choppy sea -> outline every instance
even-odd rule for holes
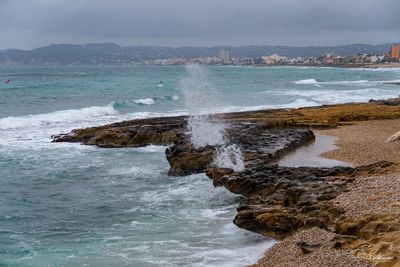
[[[140,148],[106,149],[67,143],[50,143],[51,135],[68,132],[75,128],[99,125],[129,119],[192,113],[229,112],[266,108],[299,107],[397,97],[400,92],[400,87],[392,82],[400,81],[400,69],[356,69],[300,67],[235,67],[135,66],[123,67],[0,68],[0,266],[242,266],[255,262],[274,241],[238,228],[232,223],[239,198],[222,188],[214,188],[208,178],[202,174],[180,177],[167,176],[168,164],[164,155],[165,147],[151,146]]]

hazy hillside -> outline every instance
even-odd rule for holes
[[[27,51],[13,49],[0,51],[0,65],[34,65],[47,64],[62,65],[83,64],[87,65],[106,64],[123,64],[152,59],[179,58],[210,57],[217,56],[219,50],[223,49],[229,51],[232,57],[256,57],[276,53],[285,56],[293,57],[302,56],[318,56],[327,53],[332,53],[341,55],[363,53],[371,53],[382,54],[388,52],[390,44],[373,45],[357,44],[330,47],[316,46],[300,47],[278,46],[253,46],[233,47],[227,46],[205,47],[177,47],[134,46],[124,47],[111,43],[100,43],[96,44],[74,45],[76,44],[55,44]]]

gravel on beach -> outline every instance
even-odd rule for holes
[[[329,244],[335,236],[333,233],[317,228],[310,228],[312,229],[302,230],[278,243],[268,250],[260,261],[251,267],[335,267],[339,266],[344,267],[364,267],[371,266],[366,262],[353,256],[347,250],[337,250],[330,247]],[[315,247],[314,251],[310,253],[304,253],[299,245],[299,242],[305,243],[311,247]]]
[[[391,120],[381,120],[357,122],[353,125],[342,126],[338,128],[318,131],[322,134],[334,136],[338,138],[336,143],[340,148],[323,153],[322,156],[333,159],[349,162],[356,166],[370,164],[384,160],[395,162],[400,162],[400,141],[392,142],[385,142],[388,138],[399,131],[400,131],[400,119],[395,119]]]
[[[352,217],[362,216],[374,212],[391,212],[400,210],[400,174],[388,174],[384,175],[367,177],[359,177],[353,182],[351,190],[340,195],[333,200],[335,204],[345,208],[347,216]]]
[[[332,129],[317,131],[322,134],[334,136],[338,138],[337,142],[338,148],[324,153],[320,156],[351,163],[356,166],[375,163],[383,160],[400,163],[400,141],[392,142],[385,142],[388,138],[400,130],[400,119],[383,120],[356,122],[352,125],[348,125]],[[316,228],[312,228],[300,231],[278,243],[266,252],[263,258],[254,266],[290,267],[349,266],[371,266],[367,262],[352,255],[349,251],[333,249],[329,244],[335,233]],[[356,178],[348,191],[333,199],[334,204],[344,208],[348,217],[359,217],[370,213],[385,212],[400,212],[400,174],[397,168],[394,173],[390,173],[371,176],[361,176]],[[312,253],[304,253],[298,242],[310,245]]]

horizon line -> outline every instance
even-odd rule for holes
[[[284,47],[295,48],[318,47],[339,47],[355,45],[368,45],[372,46],[391,45],[396,45],[400,44],[400,42],[387,42],[378,44],[362,43],[353,43],[337,45],[297,45],[299,46],[293,45],[271,45],[267,44],[259,45],[261,44],[247,45],[222,45],[196,46],[192,45],[172,46],[143,45],[139,44],[135,45],[129,45],[125,46],[112,42],[91,42],[87,43],[50,43],[50,44],[28,49],[10,48],[0,49],[0,51],[15,50],[26,51],[30,51],[51,46],[56,45],[72,45],[79,46],[108,44],[109,45],[114,45],[118,46],[122,48],[135,47],[143,47],[166,48],[177,48],[175,49],[184,48],[218,48],[216,47],[225,48],[223,47],[230,48],[253,47],[263,47],[267,46],[272,47]]]

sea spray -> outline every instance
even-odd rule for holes
[[[188,76],[181,81],[181,85],[185,99],[185,103],[190,112],[187,128],[190,139],[195,148],[200,148],[208,145],[215,146],[220,146],[217,150],[217,154],[214,160],[214,165],[218,167],[230,168],[236,171],[240,171],[244,169],[244,163],[242,154],[240,148],[234,144],[227,145],[226,134],[227,124],[218,118],[218,115],[209,113],[209,109],[213,106],[218,104],[218,92],[207,80],[207,75],[204,69],[197,65],[187,66]]]
[[[181,84],[186,106],[189,111],[189,116],[187,129],[187,133],[189,136],[192,144],[197,148],[203,147],[209,145],[223,145],[225,142],[225,124],[214,114],[210,114],[209,109],[213,106],[217,105],[218,97],[217,91],[207,80],[208,75],[204,69],[197,65],[190,65],[186,67],[188,76],[181,80]]]
[[[221,168],[228,168],[232,169],[236,172],[244,170],[245,167],[242,153],[240,149],[237,145],[233,144],[229,145],[225,145],[217,149],[217,154],[214,160],[214,165]]]
[[[225,124],[219,121],[212,122],[211,115],[193,115],[189,117],[188,122],[188,134],[190,137],[191,142],[195,148],[205,147],[203,146],[212,145],[210,146],[223,145],[225,142]]]
[[[180,80],[180,85],[184,99],[185,105],[191,115],[206,114],[210,114],[210,108],[220,105],[219,100],[223,98],[218,92],[214,86],[209,82],[208,82],[210,75],[204,68],[198,65],[189,65],[185,67],[187,73],[186,77]]]

